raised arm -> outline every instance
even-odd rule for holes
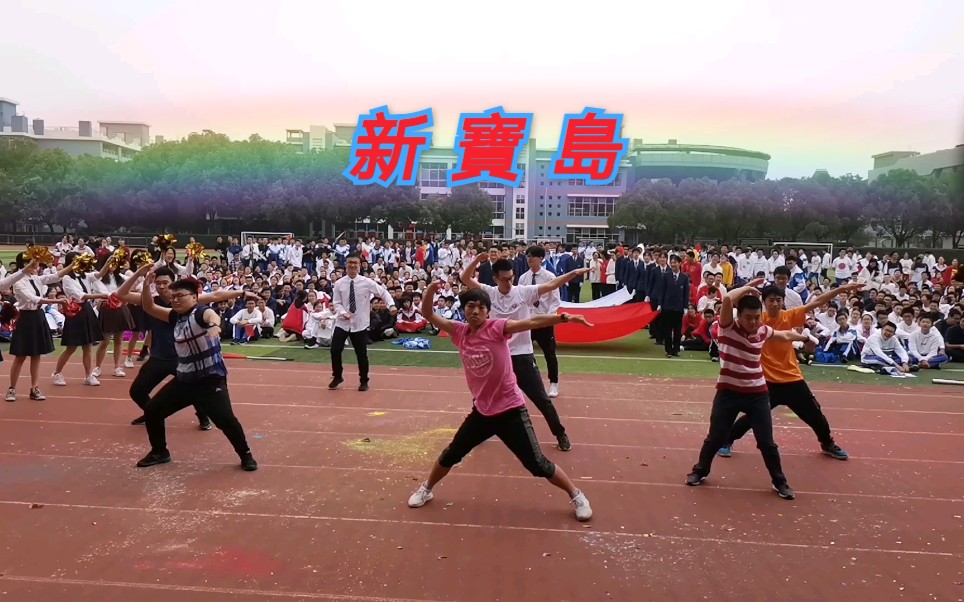
[[[145,277],[153,268],[152,264],[148,263],[144,265],[120,286],[116,292],[116,294],[123,302],[134,305],[141,305],[141,293],[133,293],[133,288],[140,279]]]
[[[780,331],[774,331],[772,337],[773,340],[788,342],[793,342],[797,341],[806,342],[811,339],[808,335],[791,330],[782,330]]]
[[[440,286],[439,281],[433,281],[425,290],[422,297],[421,314],[426,320],[441,331],[448,333],[450,335],[454,334],[455,329],[453,324],[450,320],[446,319],[435,313],[434,308],[434,298]]]
[[[562,323],[576,323],[592,328],[593,324],[588,322],[583,315],[573,315],[566,313],[560,314],[554,314],[534,316],[525,320],[508,320],[505,326],[505,332],[510,334],[552,326]]]
[[[259,296],[251,291],[246,291],[242,289],[230,290],[226,290],[222,289],[215,292],[202,294],[198,297],[198,303],[202,305],[207,305],[213,303],[218,303],[224,301],[230,301],[242,296],[248,299],[253,299],[257,300]]]
[[[25,265],[24,268],[8,275],[2,279],[0,279],[0,290],[6,290],[12,287],[17,282],[21,280],[26,274],[25,269],[29,266],[36,266],[37,264],[36,260],[32,260],[29,264]]]
[[[141,293],[141,305],[146,313],[162,321],[169,321],[171,309],[157,306],[154,302],[151,291],[151,287],[155,278],[155,274],[152,270],[146,277]]]
[[[539,294],[542,295],[557,289],[575,278],[584,276],[585,274],[589,272],[589,268],[579,268],[555,278],[547,283],[539,285]]]
[[[758,278],[753,280],[748,285],[733,290],[723,297],[720,313],[719,324],[720,328],[728,328],[733,322],[733,308],[743,296],[752,295],[759,296],[760,293],[757,287],[764,283],[764,279]],[[805,340],[803,339],[790,339],[793,340]],[[779,339],[783,341],[788,339]]]
[[[460,279],[464,285],[471,289],[477,289],[481,288],[481,284],[475,279],[474,275],[478,266],[483,260],[487,262],[489,258],[487,252],[479,252],[468,265],[464,267],[460,277]]]
[[[839,287],[830,289],[829,291],[825,292],[818,296],[814,297],[803,306],[806,311],[810,311],[830,302],[837,296],[842,293],[856,292],[864,288],[865,284],[853,282],[845,284]]]

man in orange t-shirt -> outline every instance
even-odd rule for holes
[[[764,345],[761,362],[770,398],[771,409],[780,405],[785,405],[810,427],[818,437],[823,453],[840,460],[848,460],[848,454],[834,443],[828,421],[815,397],[803,377],[792,343],[771,339]],[[763,323],[775,330],[787,330],[804,326],[807,312],[829,302],[842,293],[856,291],[864,286],[860,283],[850,283],[830,290],[814,298],[806,305],[789,310],[783,310],[785,291],[777,286],[765,286],[760,293],[764,303]],[[733,444],[750,430],[749,420],[744,414],[733,424],[727,444],[717,452],[722,457],[730,457]]]

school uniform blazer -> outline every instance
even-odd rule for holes
[[[675,277],[671,270],[662,275],[661,284],[658,297],[659,301],[658,304],[663,311],[670,311],[685,312],[690,302],[690,281],[688,276],[681,272]]]

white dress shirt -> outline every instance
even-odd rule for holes
[[[490,314],[492,318],[518,320],[525,320],[531,317],[533,305],[540,297],[537,285],[521,286],[513,286],[507,294],[503,295],[497,287],[481,284],[481,288],[487,293],[492,304]],[[508,343],[511,355],[525,355],[534,353],[531,338],[531,334],[529,330],[513,334]]]
[[[373,279],[358,275],[353,279],[346,275],[335,282],[333,286],[333,305],[336,316],[335,327],[351,332],[366,331],[370,324],[371,300],[373,294],[381,297],[390,308],[395,306],[394,300],[388,291]],[[347,319],[342,315],[350,311],[350,282],[354,282],[356,309],[352,314],[351,319]]]
[[[556,313],[561,304],[560,290],[556,289],[540,296],[537,303],[531,309],[531,315],[551,315]],[[538,285],[546,284],[555,279],[554,275],[546,269],[540,269],[536,272],[529,270],[520,276],[518,286],[524,286]]]
[[[55,274],[40,276],[26,276],[17,281],[13,286],[13,292],[17,302],[17,306],[20,311],[26,311],[37,310],[48,289],[47,285],[60,281],[60,277]]]

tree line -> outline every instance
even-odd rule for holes
[[[225,135],[206,130],[181,140],[151,145],[127,163],[89,156],[74,158],[59,150],[42,150],[32,141],[0,139],[0,220],[11,231],[16,223],[33,223],[56,233],[60,227],[72,232],[151,231],[209,232],[216,220],[237,220],[236,225],[259,225],[306,234],[327,226],[336,231],[353,229],[355,223],[367,219],[400,229],[415,223],[423,230],[480,233],[489,230],[494,206],[489,194],[475,186],[456,187],[450,196],[422,199],[416,187],[355,186],[341,174],[348,164],[348,149],[300,154],[290,145],[254,137],[234,142]],[[891,238],[901,248],[920,235],[950,236],[957,249],[964,238],[964,169],[935,178],[895,169],[870,183],[855,175],[834,177],[821,173],[811,177],[761,181],[689,179],[676,184],[667,180],[638,182],[620,197],[609,220],[610,228],[643,232],[643,240],[665,242],[759,238],[867,243],[868,227]]]
[[[73,158],[61,150],[42,150],[32,141],[0,139],[0,220],[10,230],[17,222],[35,224],[53,231],[112,232],[122,227],[135,232],[166,231],[205,232],[215,220],[235,220],[241,224],[272,224],[272,229],[306,233],[328,224],[336,231],[352,229],[355,223],[367,219],[400,228],[416,223],[423,229],[434,231],[481,232],[490,229],[494,205],[489,194],[475,186],[458,187],[450,196],[423,199],[415,187],[355,186],[342,175],[349,159],[347,149],[301,154],[289,145],[253,136],[243,141],[232,141],[225,135],[206,130],[181,140],[151,145],[126,163],[92,156]]]
[[[810,178],[790,178],[752,182],[732,180],[717,183],[710,180],[685,180],[676,185],[667,181],[641,181],[621,196],[609,221],[610,227],[645,231],[645,239],[653,241],[691,242],[702,239],[736,241],[745,238],[763,238],[791,241],[833,241],[859,245],[866,244],[872,233],[892,238],[896,247],[903,247],[917,237],[928,235],[937,240],[945,236],[951,237],[954,248],[959,248],[964,232],[964,172],[963,168],[956,173],[946,172],[937,178],[902,169],[892,170],[869,183],[856,175],[833,177],[821,172]]]

